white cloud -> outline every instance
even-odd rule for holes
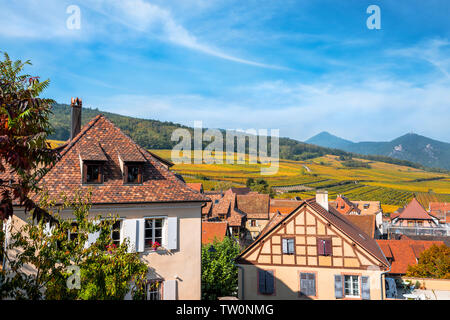
[[[337,82],[319,82],[310,84],[288,83],[282,81],[266,82],[250,87],[237,88],[224,98],[207,97],[196,95],[119,95],[100,101],[108,110],[132,116],[172,121],[192,126],[194,120],[202,120],[205,127],[230,129],[269,128],[280,129],[280,135],[304,140],[321,131],[326,130],[354,141],[381,139],[389,140],[411,131],[445,140],[449,135],[447,118],[442,115],[447,113],[450,105],[449,81],[435,81],[423,87],[418,87],[406,82],[395,80],[381,80],[374,78],[358,84],[344,84]],[[93,101],[91,105],[95,106],[97,102]]]

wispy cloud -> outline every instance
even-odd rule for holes
[[[411,58],[411,59],[422,60],[426,61],[437,69],[448,78],[450,78],[450,42],[446,39],[432,39],[423,42],[414,46],[405,48],[397,49],[392,49],[387,51],[388,54]]]
[[[0,12],[0,36],[7,37],[38,39],[46,39],[60,41],[65,39],[70,41],[76,38],[81,41],[95,40],[100,41],[108,41],[108,39],[115,39],[119,36],[111,32],[118,24],[124,27],[120,32],[121,39],[133,38],[140,37],[142,42],[156,39],[218,58],[239,63],[262,68],[279,69],[288,69],[283,67],[243,58],[228,53],[200,40],[175,19],[170,10],[143,0],[86,0],[80,2],[82,21],[81,29],[77,32],[66,28],[66,20],[69,16],[66,12],[66,8],[73,3],[66,0],[58,1],[54,0],[42,1],[29,0],[17,1],[13,0],[6,6],[2,5]]]
[[[109,0],[99,2],[97,1],[92,4],[91,8],[115,21],[119,22],[129,28],[147,35],[153,36],[157,34],[159,39],[165,41],[223,59],[235,62],[264,68],[285,69],[284,67],[262,63],[233,56],[200,41],[184,27],[174,19],[172,13],[168,10],[143,0]]]

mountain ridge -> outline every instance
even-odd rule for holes
[[[407,133],[390,141],[384,141],[378,142],[370,141],[352,142],[326,132],[322,132],[304,141],[307,143],[311,143],[319,146],[328,147],[335,145],[344,151],[366,155],[377,155],[415,162],[427,167],[436,167],[450,170],[450,143],[439,141],[414,133]]]

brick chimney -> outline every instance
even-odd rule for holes
[[[324,190],[317,190],[316,193],[316,203],[317,203],[323,207],[324,209],[328,211],[329,210],[328,195],[328,191]]]
[[[82,104],[82,100],[77,97],[75,100],[72,96],[71,101],[71,133],[70,140],[71,140],[80,132],[81,128],[81,122]]]

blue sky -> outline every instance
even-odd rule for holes
[[[157,0],[0,0],[0,51],[7,51],[13,59],[30,59],[34,65],[26,71],[45,79],[50,77],[51,85],[44,95],[66,104],[72,96],[82,97],[85,106],[137,117],[170,121],[192,126],[194,120],[202,120],[204,127],[238,129],[280,129],[280,135],[303,140],[324,130],[353,141],[374,141],[391,140],[410,131],[450,143],[450,0],[398,0],[394,1],[336,0],[271,1]],[[381,30],[369,30],[366,25],[368,5],[377,4],[381,10]],[[81,28],[76,30],[67,29],[66,21],[70,15],[65,11],[69,5],[77,5],[81,11]]]

